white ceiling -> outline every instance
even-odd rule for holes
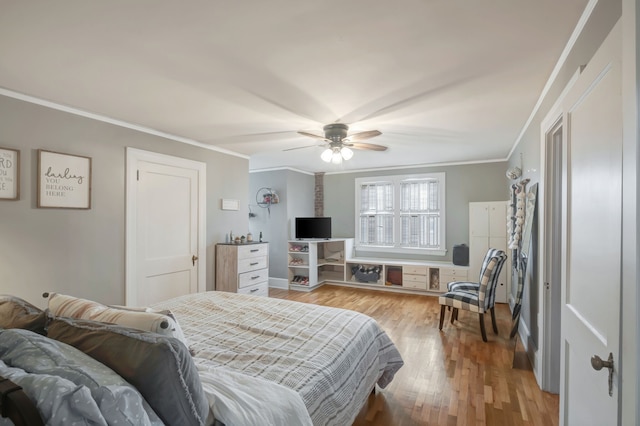
[[[0,88],[249,156],[251,170],[287,167],[313,172],[505,159],[514,145],[584,9],[588,0],[483,0],[277,0],[209,1],[127,0],[94,1],[78,0],[38,1],[0,0]],[[322,134],[322,125],[337,121],[349,124],[352,132],[376,129],[383,133],[370,142],[390,147],[386,152],[356,151],[353,159],[338,166],[321,162],[319,141],[296,134],[300,130]]]

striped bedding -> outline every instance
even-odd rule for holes
[[[170,309],[179,321],[195,355],[194,361],[202,368],[225,370],[268,381],[293,390],[300,396],[314,425],[347,425],[353,422],[374,386],[386,387],[403,364],[402,358],[391,340],[372,318],[357,312],[284,300],[222,292],[208,292],[182,296],[156,305],[155,308]]]

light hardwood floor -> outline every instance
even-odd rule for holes
[[[294,300],[355,310],[373,317],[393,340],[401,353],[405,363],[389,386],[372,395],[353,425],[360,426],[463,425],[538,425],[543,426],[558,425],[558,396],[540,390],[520,345],[508,338],[511,325],[510,312],[506,304],[495,305],[499,335],[493,333],[488,314],[486,319],[488,343],[484,343],[481,338],[477,314],[460,310],[458,321],[454,325],[450,324],[448,311],[443,331],[438,330],[440,308],[437,297],[394,293],[329,285],[325,285],[311,292],[301,292],[270,288],[270,297]],[[514,356],[517,362],[513,368]]]

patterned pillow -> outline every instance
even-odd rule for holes
[[[45,334],[46,316],[45,312],[33,305],[18,297],[7,295],[0,295],[0,328],[10,329],[15,328],[30,330],[40,334]]]
[[[86,386],[76,384],[59,376],[44,374],[36,374],[28,373],[21,369],[8,366],[0,359],[0,374],[22,388],[25,393],[35,404],[43,420],[49,425],[77,424],[82,425],[103,425],[107,424],[89,390]],[[11,421],[7,419],[0,422],[1,425],[14,425]]]
[[[48,328],[48,336],[74,346],[115,371],[137,388],[165,424],[170,425],[199,425],[208,424],[209,408],[199,375],[193,360],[186,347],[174,338],[161,335],[103,323],[59,317],[52,320]]]
[[[87,387],[108,424],[161,424],[157,416],[135,388],[112,370],[81,351],[65,343],[25,330],[15,329],[0,331],[0,359],[10,366],[21,369],[28,373],[58,376],[79,385]]]
[[[175,337],[188,347],[189,345],[180,326],[174,316],[167,311],[161,312],[147,311],[134,308],[110,307],[97,302],[66,295],[53,293],[49,295],[48,306],[49,313],[55,317],[64,317],[89,320],[119,325],[143,331],[149,331],[171,337]]]

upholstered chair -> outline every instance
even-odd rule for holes
[[[439,329],[442,330],[447,306],[452,308],[451,319],[451,324],[458,318],[458,309],[462,309],[478,313],[479,315],[480,327],[483,341],[487,341],[485,326],[484,315],[487,311],[491,313],[492,323],[494,333],[498,334],[494,308],[495,302],[495,292],[497,285],[500,272],[506,260],[507,256],[505,252],[500,250],[496,250],[487,262],[484,263],[480,274],[480,281],[477,289],[461,286],[453,289],[439,296],[439,302],[441,306]]]
[[[482,264],[480,270],[479,277],[477,282],[467,281],[455,281],[447,283],[447,291],[462,290],[473,290],[478,291],[480,284],[481,279],[482,281],[483,272],[490,260],[501,252],[503,252],[499,249],[489,248],[485,256]],[[498,278],[499,272],[496,276],[496,281]]]

